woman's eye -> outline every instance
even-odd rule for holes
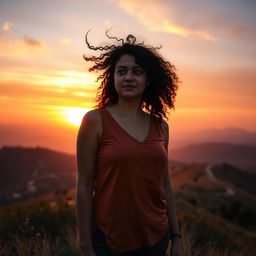
[[[135,75],[141,75],[143,72],[143,70],[139,69],[134,69],[136,70],[132,70],[132,73]],[[125,75],[128,71],[124,69],[119,69],[118,71],[117,69],[117,74],[121,75]]]
[[[144,72],[142,70],[138,69],[133,71],[135,72],[134,73],[137,75],[140,75]]]
[[[124,75],[125,74],[125,70],[120,69],[116,71],[118,72],[117,73],[121,75]]]
[[[133,73],[138,76],[143,74],[143,70],[141,69],[134,69]]]

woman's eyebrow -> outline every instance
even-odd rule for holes
[[[125,68],[126,69],[128,67],[120,65],[116,67],[119,68]]]
[[[121,65],[120,65],[116,67],[118,68],[122,68],[127,69],[129,67]],[[142,68],[140,66],[136,65],[136,66],[131,67],[133,68]]]

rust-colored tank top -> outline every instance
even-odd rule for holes
[[[168,223],[166,203],[163,192],[163,169],[168,158],[167,153],[164,147],[165,142],[162,128],[156,117],[150,119],[150,128],[147,136],[142,143],[140,142],[125,131],[112,116],[108,110],[103,108],[97,110],[100,111],[102,122],[102,134],[97,154],[96,173],[94,188],[94,199],[93,232],[98,228],[104,233],[106,242],[112,253],[120,253],[144,247],[150,247],[161,239],[164,235],[168,228]]]

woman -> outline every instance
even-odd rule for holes
[[[136,44],[136,38],[132,35],[128,35],[125,42],[121,39],[107,36],[120,42],[120,45],[94,47],[89,44],[86,33],[86,45],[91,49],[105,51],[98,57],[83,57],[87,61],[93,61],[94,65],[88,71],[103,71],[98,79],[102,80],[101,85],[98,89],[97,105],[95,109],[86,113],[81,123],[77,138],[77,216],[80,244],[83,256],[127,256],[131,255],[160,256],[165,256],[171,238],[171,256],[180,256],[180,237],[176,216],[174,197],[168,174],[168,123],[162,119],[166,116],[167,107],[174,108],[178,79],[172,65],[166,61],[156,52],[156,48],[147,46],[143,43]]]

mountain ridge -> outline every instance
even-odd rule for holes
[[[202,162],[221,163],[225,162],[236,166],[246,171],[256,173],[256,146],[243,144],[240,145],[232,143],[222,142],[203,142],[205,143],[190,144],[186,146],[176,149],[171,150],[170,154],[172,160],[177,161],[181,161],[187,163],[197,162],[196,163]]]

